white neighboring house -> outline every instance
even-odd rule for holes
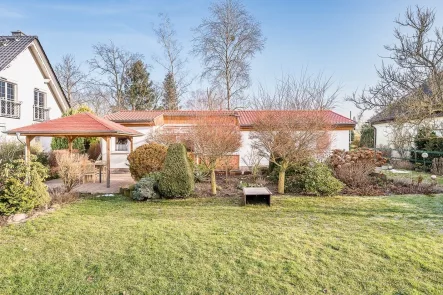
[[[411,143],[407,146],[404,146],[405,149],[414,148],[412,140],[417,133],[417,126],[413,124],[403,124],[399,125],[394,122],[396,118],[394,113],[387,113],[381,112],[373,116],[369,121],[368,121],[375,130],[374,134],[375,144],[376,148],[388,148],[395,149],[395,143],[394,145],[396,134],[400,137],[403,135],[404,138],[410,138]],[[441,137],[441,133],[443,124],[443,116],[437,115],[426,121],[430,126],[434,126],[435,130]]]
[[[61,117],[62,113],[69,108],[69,104],[66,98],[49,61],[37,36],[28,36],[19,31],[15,31],[9,36],[0,36],[0,130],[0,136],[7,136],[1,132],[12,129],[37,123],[51,119]],[[35,138],[34,141],[40,142],[45,150],[49,150],[50,146],[51,138]]]
[[[147,139],[152,132],[158,128],[167,128],[176,132],[180,133],[187,128],[196,116],[204,116],[220,114],[236,116],[242,137],[242,147],[232,156],[237,165],[236,169],[243,169],[247,166],[243,160],[248,155],[251,150],[251,141],[249,137],[250,132],[253,131],[253,124],[259,112],[275,112],[273,111],[255,111],[251,110],[231,111],[199,111],[185,110],[173,111],[155,110],[153,111],[122,111],[108,115],[105,118],[140,132],[146,136],[143,136],[134,138],[134,149],[141,145],[145,144]],[[334,149],[349,150],[350,136],[350,131],[355,128],[356,122],[332,111],[324,111],[326,116],[329,118],[334,126],[331,136],[331,143],[330,150]],[[111,164],[110,166],[112,170],[128,170],[128,165],[127,158],[130,149],[129,142],[126,138],[111,138]],[[263,159],[260,165],[267,165],[269,164],[267,159]],[[106,154],[105,145],[102,145],[102,152],[104,158]],[[295,117],[299,111],[293,111]]]

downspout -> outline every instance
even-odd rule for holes
[[[377,135],[377,129],[371,122],[370,125],[373,129],[374,127],[374,156],[376,159],[377,149],[377,141],[376,143]]]
[[[370,125],[373,129],[374,127],[374,149],[376,149],[377,143],[376,141],[377,137],[377,129],[371,122]]]

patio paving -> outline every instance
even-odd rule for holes
[[[82,193],[97,194],[102,194],[119,193],[120,187],[125,187],[135,183],[130,174],[126,173],[124,174],[111,174],[111,183],[110,188],[106,188],[106,181],[102,181],[102,183],[85,183],[73,189],[74,192]],[[50,188],[62,186],[62,181],[59,179],[54,179],[52,180],[46,181],[46,185]]]

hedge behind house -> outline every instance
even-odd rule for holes
[[[187,197],[194,191],[194,176],[187,155],[185,145],[178,143],[176,144],[171,144],[168,149],[164,165],[159,182],[158,188],[162,196],[170,198],[177,197]]]

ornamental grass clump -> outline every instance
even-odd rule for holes
[[[158,188],[161,195],[166,198],[183,197],[189,196],[194,190],[194,176],[187,155],[185,145],[178,143],[176,144],[171,144],[168,149],[165,161],[158,184]]]

